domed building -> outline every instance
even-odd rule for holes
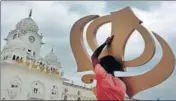
[[[17,22],[16,29],[20,30],[24,32],[28,32],[29,31],[37,33],[39,29],[37,25],[34,20],[29,17],[30,18],[26,18],[22,20],[18,23]]]
[[[57,63],[59,63],[58,58],[53,52],[53,47],[51,51],[51,52],[46,55],[45,58],[47,64],[49,65]]]
[[[43,40],[42,42],[43,37],[42,35],[38,33],[39,29],[39,28],[35,21],[31,18],[32,16],[32,10],[31,10],[28,17],[23,19],[17,23],[15,29],[10,31],[6,39],[5,37],[6,43],[1,53],[1,67],[1,100],[64,100],[95,100],[96,98],[91,89],[71,83],[66,82],[66,78],[64,78],[61,64],[57,55],[55,55],[53,47],[51,50],[45,57],[40,56],[40,50],[43,45],[44,45]]]

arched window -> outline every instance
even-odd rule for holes
[[[13,60],[15,60],[16,56],[14,55],[12,59]]]
[[[38,88],[34,88],[34,93],[38,93]]]
[[[64,101],[66,101],[67,100],[67,96],[65,95],[64,97]]]
[[[17,34],[16,33],[13,37],[13,39],[16,39],[17,38]]]
[[[81,98],[79,97],[78,96],[77,101],[81,101]]]
[[[20,77],[14,77],[10,80],[10,84],[8,90],[8,94],[11,99],[14,99],[15,98],[20,94],[21,90],[21,83],[22,85],[21,79],[18,78]]]
[[[51,95],[52,93],[52,95],[56,95],[56,92],[52,91]]]
[[[19,56],[17,56],[16,60],[20,59],[19,58]]]
[[[38,83],[37,81],[35,84],[37,86],[33,88],[33,91],[34,93],[38,93],[38,89],[40,88],[37,87]]]
[[[32,84],[32,90],[31,88],[32,92],[30,93],[36,94],[36,96],[37,98],[40,94],[40,96],[44,96],[45,89],[44,84],[39,81],[34,81]]]
[[[16,84],[17,85],[11,84],[11,88],[18,88],[18,85]]]
[[[56,100],[58,97],[58,89],[56,85],[53,85],[52,89],[51,90],[51,98],[52,100]]]
[[[58,90],[56,86],[54,85],[51,92],[52,95],[57,95]]]
[[[79,97],[76,99],[79,101],[82,99]],[[78,96],[80,96],[80,91],[77,92]]]
[[[80,95],[80,91],[78,91],[77,94]]]
[[[23,62],[23,58],[21,56],[20,61],[21,62]]]
[[[5,100],[7,98],[3,97],[2,100]]]

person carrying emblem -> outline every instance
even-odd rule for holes
[[[96,94],[97,100],[117,100],[124,100],[125,98],[126,88],[125,84],[122,80],[122,78],[115,77],[114,72],[115,71],[124,71],[123,65],[122,61],[119,60],[110,55],[105,56],[99,59],[98,58],[98,57],[105,46],[109,47],[110,46],[114,36],[110,37],[108,37],[104,43],[96,49],[92,56],[91,55],[92,63],[94,68],[95,76],[97,81]]]

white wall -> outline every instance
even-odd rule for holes
[[[1,71],[1,96],[2,94],[1,100],[4,96],[6,99],[7,100],[12,100],[8,97],[8,93],[7,90],[10,86],[10,84],[9,83],[12,78],[17,77],[21,80],[19,80],[21,83],[21,91],[20,95],[16,98],[14,100],[26,100],[30,98],[28,96],[32,89],[31,86],[34,81],[38,81],[42,83],[43,84],[45,89],[44,93],[43,100],[51,100],[51,92],[53,85],[56,85],[58,89],[58,100],[64,99],[63,98],[64,89],[67,88],[68,90],[67,95],[69,95],[68,98],[68,100],[75,100],[79,97],[83,100],[83,99],[88,100],[95,99],[95,97],[92,91],[84,89],[79,87],[67,85],[63,85],[63,78],[54,75],[50,75],[43,72],[38,71],[35,69],[34,68],[30,69],[26,67],[13,64],[10,64],[4,63],[0,65]],[[78,96],[77,92],[80,91],[81,95],[79,96]]]
[[[58,77],[51,75],[47,75],[46,73],[38,72],[40,71],[30,70],[24,67],[21,67],[13,65],[6,65],[2,64],[0,67],[1,67],[1,88],[3,89],[7,89],[9,86],[9,82],[12,77],[17,76],[21,79],[22,83],[22,87],[20,97],[19,97],[16,99],[27,100],[28,98],[28,94],[31,90],[31,86],[32,82],[37,81],[39,81],[43,83],[45,88],[45,94],[44,99],[48,100],[50,99],[51,89],[53,85],[56,85],[58,87],[59,91],[59,99],[61,98],[62,86],[62,82],[63,80]],[[4,90],[3,92],[5,92]]]

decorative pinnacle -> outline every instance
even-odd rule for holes
[[[31,8],[29,15],[29,19],[32,15],[32,9]]]
[[[53,47],[51,50],[52,54],[53,52]]]

